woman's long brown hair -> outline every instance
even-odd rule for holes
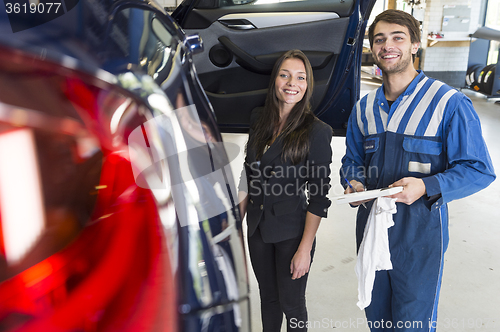
[[[282,55],[276,62],[273,69],[263,112],[253,128],[254,131],[252,136],[247,144],[247,148],[255,149],[257,161],[261,159],[266,145],[270,143],[280,126],[279,101],[276,91],[275,81],[283,62],[287,59],[293,58],[300,59],[304,64],[306,72],[307,89],[303,97],[292,109],[286,121],[281,134],[277,139],[281,139],[283,143],[282,160],[286,162],[289,160],[295,165],[306,158],[309,148],[309,133],[313,122],[316,117],[311,110],[310,101],[313,90],[313,72],[309,61],[303,52],[299,50],[290,50]]]

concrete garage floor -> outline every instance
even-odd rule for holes
[[[500,207],[500,181],[496,180],[486,189],[471,196],[449,204],[450,216],[450,243],[446,254],[441,294],[438,315],[438,331],[500,331],[500,219],[495,209]],[[357,306],[357,280],[354,270],[356,262],[355,231],[355,210],[347,205],[338,205],[333,203],[330,209],[328,218],[323,219],[317,235],[317,247],[309,278],[306,296],[309,315],[310,327],[309,331],[369,331],[364,314]],[[487,143],[497,174],[500,173],[500,105],[474,92],[463,90],[471,99],[481,119],[483,134]],[[340,161],[345,151],[345,138],[334,137],[332,141],[333,156],[331,197],[342,194],[343,189],[339,183],[339,175]],[[252,332],[262,331],[260,317],[260,302],[257,283],[248,260],[251,297]],[[243,149],[232,165],[236,180],[239,178],[247,135],[223,134],[225,141],[236,143]],[[379,81],[364,79],[361,86],[362,96],[380,85]],[[282,331],[287,331],[283,324]]]

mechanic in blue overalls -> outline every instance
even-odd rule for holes
[[[343,185],[347,179],[357,191],[375,189],[390,186],[403,186],[403,191],[391,197],[397,198],[397,212],[393,217],[395,225],[388,230],[390,252],[393,270],[377,271],[372,292],[372,302],[365,310],[368,325],[372,331],[434,331],[436,326],[437,306],[443,268],[443,256],[448,244],[448,202],[470,195],[488,186],[495,178],[493,166],[482,135],[479,119],[469,98],[443,83],[425,76],[423,72],[414,69],[413,59],[420,45],[420,23],[408,13],[396,10],[387,10],[376,17],[369,29],[369,39],[374,61],[381,68],[383,75],[383,85],[362,98],[353,109],[348,124],[346,142],[346,153],[342,161],[341,180]],[[352,205],[358,205],[356,234],[358,249],[362,240],[364,228],[374,200],[362,207],[360,201]],[[344,192],[352,192],[351,187]]]

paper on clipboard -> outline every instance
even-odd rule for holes
[[[380,197],[393,195],[402,191],[403,187],[399,185],[398,187],[394,187],[378,189],[345,194],[341,196],[334,197],[337,203],[338,204],[342,204],[349,203],[366,200]]]

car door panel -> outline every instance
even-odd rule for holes
[[[209,28],[201,30],[185,30],[188,34],[199,33],[208,51],[194,57],[198,74],[216,114],[219,125],[223,130],[230,131],[246,130],[252,109],[263,105],[272,67],[280,55],[289,49],[296,48],[303,50],[310,60],[313,67],[315,78],[315,90],[312,103],[317,106],[323,97],[334,65],[341,48],[348,22],[348,18],[336,18],[324,20],[295,24],[278,24],[278,26],[245,30],[230,28],[218,21],[214,22]],[[229,65],[222,67],[210,56],[210,52],[222,46],[219,52],[227,52],[226,58],[232,59]],[[269,15],[266,19],[271,22],[280,16]],[[253,23],[251,15],[245,20]],[[286,39],[281,36],[292,36]],[[293,14],[288,17],[298,17]]]
[[[339,54],[349,19],[343,18],[329,20],[317,21],[306,23],[265,28],[261,29],[244,30],[232,29],[228,28],[219,22],[213,23],[209,28],[201,30],[186,30],[186,34],[191,34],[198,33],[203,41],[206,52],[195,56],[195,62],[198,74],[203,74],[207,72],[219,71],[222,69],[214,65],[210,60],[208,56],[209,50],[220,43],[219,37],[225,37],[245,52],[253,56],[261,56],[262,58],[269,54],[278,53],[282,53],[288,50],[291,45],[304,51],[319,51]],[[229,66],[224,68],[224,70],[239,66],[233,62]],[[283,34],[291,36],[290,38],[282,38]]]
[[[260,28],[275,27],[281,25],[297,24],[318,21],[329,19],[335,19],[341,17],[336,13],[314,12],[294,12],[293,14],[288,12],[275,12],[271,13],[239,13],[226,15],[218,19],[219,22],[225,25],[229,28],[236,28],[242,30],[246,30],[254,28]],[[249,24],[241,25],[237,24],[239,20],[247,21]]]
[[[334,1],[316,0],[295,1],[261,4],[262,0],[258,0],[248,4],[225,5],[228,0],[220,0],[223,4],[210,4],[208,0],[199,0],[196,4],[186,0],[181,6],[191,6],[191,10],[185,10],[180,16],[173,15],[181,24],[187,34],[198,33],[204,42],[205,52],[195,56],[194,60],[200,80],[214,109],[219,127],[225,132],[247,132],[251,110],[264,104],[272,66],[281,54],[291,49],[300,49],[309,57],[314,73],[314,93],[311,102],[315,113],[337,130],[336,134],[342,135],[351,109],[359,95],[359,67],[361,47],[357,41],[362,39],[365,25],[374,0],[338,0]]]
[[[207,4],[205,9],[201,0],[196,4],[196,8],[194,8],[181,19],[174,12],[172,16],[179,21],[184,29],[203,29],[207,28],[213,23],[225,15],[234,14],[274,13],[286,12],[293,13],[335,13],[340,17],[348,17],[352,14],[356,1],[352,0],[317,0],[309,1],[293,1],[274,3],[260,3],[257,1],[243,5],[238,5],[220,6],[218,9]]]

